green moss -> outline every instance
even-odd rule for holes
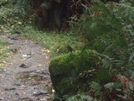
[[[64,54],[69,52],[69,50],[67,48],[68,44],[66,43],[63,43],[59,44],[59,45],[57,49],[57,53],[60,54]]]
[[[101,58],[95,54],[93,50],[86,50],[84,51],[77,51],[70,53],[58,56],[52,59],[49,66],[50,75],[52,80],[53,86],[56,91],[56,94],[57,92],[59,96],[62,96],[68,94],[70,95],[75,94],[79,91],[78,88],[85,86],[85,87],[88,86],[88,82],[94,78],[97,70],[102,63]]]

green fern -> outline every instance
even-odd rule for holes
[[[82,95],[78,94],[78,95],[73,96],[67,99],[66,101],[93,101],[93,98],[87,95]]]
[[[99,71],[97,75],[96,82],[100,84],[100,85],[104,85],[110,82],[112,82],[112,75],[115,74],[121,74],[126,76],[130,78],[130,79],[134,79],[134,74],[133,76],[134,70],[134,39],[133,41],[134,33],[134,8],[132,4],[132,3],[125,2],[115,3],[114,2],[105,4],[100,1],[96,0],[94,0],[93,4],[89,7],[85,5],[82,6],[85,8],[85,12],[81,17],[76,26],[80,28],[80,33],[82,33],[85,38],[85,47],[82,49],[92,49],[96,50],[97,54],[102,57],[103,61],[103,65],[101,69]],[[129,99],[133,98],[128,95],[128,99]],[[100,92],[99,88],[97,91]],[[133,96],[132,92],[130,95]]]

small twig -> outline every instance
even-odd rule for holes
[[[97,55],[103,58],[105,58],[111,61],[113,59],[103,54],[101,54],[97,52],[95,52]]]

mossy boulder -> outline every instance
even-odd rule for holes
[[[71,52],[67,54],[61,55],[54,58],[50,61],[49,69],[52,82],[52,83],[57,95],[59,96],[68,95],[72,95],[77,93],[81,88],[84,89],[83,87],[84,87],[88,86],[88,82],[94,79],[97,71],[99,67],[100,66],[102,65],[102,61],[100,57],[96,55],[94,51],[92,50],[87,50],[83,51],[76,51],[71,53]]]

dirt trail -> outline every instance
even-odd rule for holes
[[[12,39],[8,38],[8,35],[0,35],[0,39],[1,38],[5,39],[11,48],[11,50],[13,54],[9,57],[8,62],[1,72],[0,73],[0,101],[51,101],[52,95],[51,82],[48,70],[49,59],[49,55],[45,52],[42,49],[41,45],[35,42],[18,37],[17,40],[10,40]]]

